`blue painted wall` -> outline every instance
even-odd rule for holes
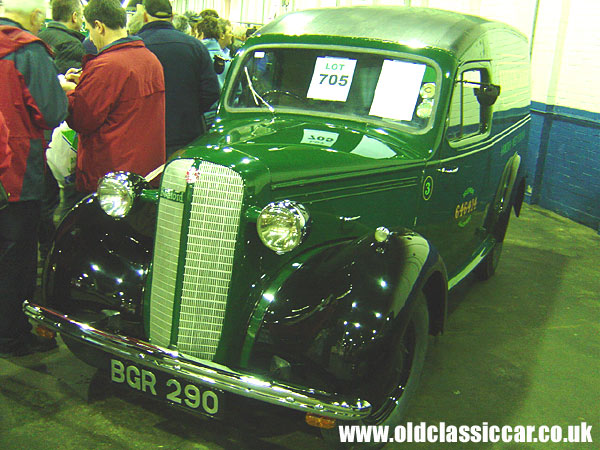
[[[528,152],[524,159],[529,175],[526,200],[556,212],[571,219],[600,231],[600,114],[569,108],[533,102],[531,128]]]

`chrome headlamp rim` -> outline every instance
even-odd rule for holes
[[[297,202],[289,200],[284,200],[268,203],[261,211],[256,222],[257,232],[258,236],[265,246],[280,255],[290,252],[298,247],[304,240],[308,232],[310,216],[304,206]],[[268,217],[274,215],[287,216],[288,219],[293,221],[296,228],[292,236],[287,238],[283,243],[273,243],[265,238],[265,232],[268,228],[262,229],[269,225],[264,223]]]
[[[137,174],[131,172],[121,171],[108,173],[98,181],[97,195],[98,201],[100,206],[106,214],[117,219],[125,217],[130,211],[134,204],[136,199],[146,184],[144,178]],[[122,203],[115,205],[114,200],[110,201],[107,196],[110,195],[104,191],[112,189],[115,192],[119,191]]]

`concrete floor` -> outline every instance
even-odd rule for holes
[[[600,259],[600,238],[595,231],[537,207],[525,205],[521,219],[512,218],[498,272],[491,280],[483,283],[468,278],[450,295],[450,313],[445,335],[431,340],[423,379],[407,420],[415,422],[459,424],[534,425],[574,425],[584,421],[592,425],[593,444],[571,444],[572,449],[600,449],[600,282],[598,267]],[[216,422],[192,416],[110,385],[93,369],[78,360],[62,345],[51,353],[0,361],[0,449],[213,449],[228,448],[279,449],[328,449],[316,431],[302,423],[302,416],[275,409],[276,415],[256,411],[248,404],[235,405],[235,415],[227,422]],[[409,444],[402,448],[428,449],[453,448],[501,449],[568,448],[561,444],[426,444]],[[388,444],[387,448],[401,448],[401,444]]]

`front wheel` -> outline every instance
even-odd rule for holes
[[[429,316],[426,299],[423,293],[419,293],[414,305],[409,322],[402,336],[399,337],[396,354],[394,360],[394,377],[390,382],[385,401],[367,418],[359,422],[338,422],[338,425],[367,425],[388,426],[392,429],[403,421],[411,401],[415,394],[423,368],[427,351],[429,328]],[[322,430],[322,434],[325,440],[332,444],[340,445],[338,426],[330,430]],[[369,447],[374,448],[382,447],[385,443],[374,443]]]

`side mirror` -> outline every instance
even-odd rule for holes
[[[213,64],[214,70],[217,75],[219,75],[223,73],[225,69],[225,63],[228,60],[219,55],[214,55],[213,60]]]
[[[482,84],[479,88],[475,88],[474,91],[480,105],[485,106],[490,106],[494,104],[500,94],[501,89],[499,85],[489,84]]]

